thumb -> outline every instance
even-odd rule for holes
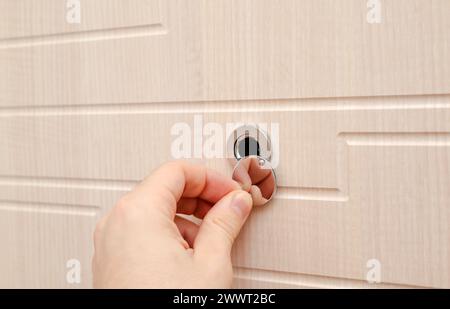
[[[195,241],[194,248],[196,254],[205,256],[218,255],[229,257],[232,246],[242,227],[251,212],[253,202],[250,194],[241,190],[230,192],[212,207],[204,218]]]

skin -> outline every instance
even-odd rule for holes
[[[274,190],[275,182],[271,169],[263,168],[259,165],[259,160],[255,157],[247,157],[249,158],[242,159],[237,166],[233,174],[233,178],[238,182],[245,191],[249,192],[252,198],[254,206],[260,206],[266,204],[268,200],[272,195]]]
[[[203,166],[195,165],[182,161],[176,161],[164,165],[156,170],[133,190],[120,199],[112,210],[98,222],[94,235],[95,254],[92,261],[94,284],[95,288],[230,288],[232,283],[232,267],[230,255],[233,243],[252,210],[252,200],[250,194],[241,189],[240,185],[231,179]],[[193,215],[203,220],[199,226],[177,214]]]

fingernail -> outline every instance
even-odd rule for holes
[[[242,187],[243,190],[247,192],[249,192],[251,188],[252,184],[251,183],[247,183],[248,184],[244,184]]]
[[[250,189],[252,184],[250,183],[240,183],[239,181],[240,188],[245,191],[248,192],[249,192]]]
[[[236,194],[233,198],[231,204],[231,206],[236,212],[239,215],[244,218],[248,216],[252,207],[252,203],[253,203],[251,196],[247,192],[241,191]]]

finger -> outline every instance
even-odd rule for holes
[[[198,198],[181,198],[177,206],[177,213],[189,215],[193,215],[201,220],[211,208],[213,204]]]
[[[153,206],[163,210],[172,218],[175,216],[177,203],[182,197],[191,198],[199,198],[214,204],[218,201],[225,195],[233,190],[239,188],[239,185],[231,179],[201,165],[196,165],[183,161],[175,161],[163,165],[156,170],[135,188],[131,194],[136,203],[144,207]]]
[[[174,221],[178,228],[183,239],[189,244],[190,248],[194,247],[194,242],[197,235],[199,229],[198,225],[186,219],[176,216],[174,220]]]
[[[210,258],[213,260],[218,256],[220,257],[229,258],[232,246],[234,241],[251,211],[252,205],[252,201],[250,195],[246,192],[241,190],[231,192],[227,195],[211,208],[205,217],[200,227],[194,246],[195,253],[201,257]]]
[[[250,188],[252,184],[252,180],[248,172],[249,164],[248,160],[246,160],[239,163],[238,164],[233,173],[233,179],[235,179],[240,185],[243,190],[248,191]]]
[[[254,185],[253,185],[250,190],[250,192],[249,192],[252,198],[254,207],[255,206],[259,206],[264,205],[267,201],[267,199],[263,196],[261,191],[260,188]]]

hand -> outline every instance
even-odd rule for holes
[[[273,194],[275,185],[275,179],[270,168],[261,167],[258,157],[248,157],[248,158],[241,160],[237,166],[233,174],[233,178],[241,185],[242,189],[250,193],[254,206],[258,206],[266,204]]]
[[[93,266],[94,287],[99,288],[229,288],[232,283],[232,267],[230,253],[234,241],[252,209],[252,200],[249,194],[241,189],[238,183],[205,167],[181,161],[176,161],[164,165],[155,171],[132,191],[124,196],[110,212],[107,216],[98,222],[94,236],[95,253],[93,259]],[[175,214],[193,215],[203,220],[200,226]]]

